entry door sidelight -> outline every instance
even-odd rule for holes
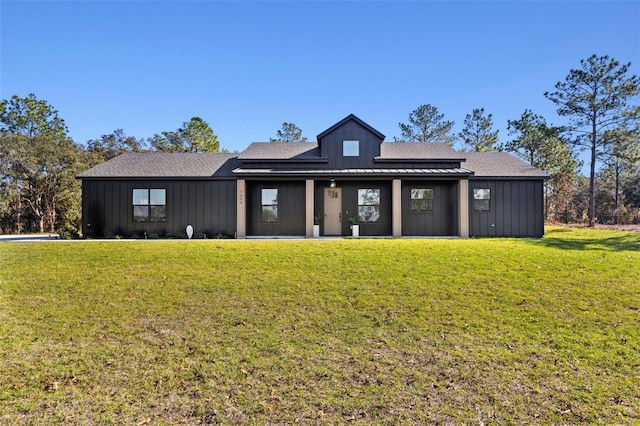
[[[341,188],[324,188],[324,235],[341,235],[342,231],[342,205]]]

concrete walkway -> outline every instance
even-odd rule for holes
[[[56,234],[19,234],[15,235],[0,235],[0,242],[31,241],[40,241],[55,240],[60,237]]]

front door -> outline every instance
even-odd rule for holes
[[[342,231],[342,225],[341,221],[342,217],[342,213],[341,188],[325,188],[324,193],[324,235],[341,235]]]

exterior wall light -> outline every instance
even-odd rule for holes
[[[336,187],[336,183],[334,179],[331,179],[330,184],[330,188],[334,188]]]

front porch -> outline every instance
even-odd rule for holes
[[[269,181],[237,179],[237,238],[314,238],[314,225],[319,225],[318,238],[347,237],[351,235],[350,221],[359,221],[360,237],[456,237],[469,238],[469,187],[467,179],[398,179],[368,179],[344,177],[322,178],[311,179],[286,179]]]

